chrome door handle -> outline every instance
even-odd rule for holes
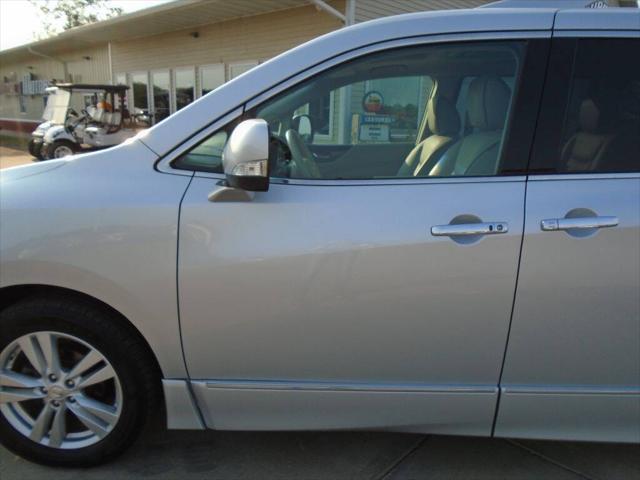
[[[454,224],[431,226],[431,234],[434,236],[470,236],[485,235],[502,234],[508,232],[508,222],[490,222],[486,223]]]
[[[592,217],[565,218],[545,219],[541,221],[541,231],[558,231],[588,229],[608,228],[617,226],[620,223],[618,217],[614,216],[596,216]]]

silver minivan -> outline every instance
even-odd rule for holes
[[[108,460],[129,446],[154,408],[166,409],[168,428],[241,430],[360,429],[542,439],[640,442],[640,11],[634,9],[570,10],[519,8],[419,13],[372,21],[328,34],[283,54],[238,77],[126,143],[113,149],[2,171],[0,189],[0,438],[6,447],[31,460],[48,464],[87,465]]]

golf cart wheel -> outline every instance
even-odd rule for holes
[[[34,157],[39,160],[42,160],[43,158],[41,150],[42,150],[42,142],[37,142],[37,144],[34,140],[30,140],[28,144],[28,150],[30,154]]]
[[[74,467],[95,465],[109,460],[122,452],[135,440],[154,405],[159,400],[157,372],[142,342],[111,313],[84,302],[52,297],[28,299],[0,311],[0,440],[6,448],[27,459],[42,464]]]
[[[75,154],[77,149],[75,145],[71,142],[66,140],[59,140],[54,142],[48,147],[47,152],[47,159],[57,159],[66,157],[71,156]]]

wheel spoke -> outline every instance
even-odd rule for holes
[[[0,403],[11,403],[25,401],[25,400],[40,399],[45,397],[45,394],[36,389],[24,388],[20,388],[2,387],[0,390]]]
[[[100,362],[103,361],[103,357],[95,350],[91,350],[80,360],[66,376],[66,379],[72,379],[82,374],[93,367]]]
[[[97,417],[83,407],[76,403],[77,404],[68,404],[69,411],[73,413],[83,424],[97,436],[101,438],[107,435],[109,426],[108,423]]]
[[[106,422],[109,425],[113,426],[117,421],[119,417],[116,408],[107,404],[95,400],[83,395],[75,397],[79,406],[85,409],[92,414]]]
[[[54,447],[59,447],[63,442],[66,435],[66,407],[64,403],[55,413],[51,427],[50,433],[49,446]]]
[[[60,362],[58,348],[58,340],[55,335],[43,332],[35,335],[43,355],[43,357],[49,373],[52,373],[59,377],[60,373]]]
[[[0,351],[0,415],[27,438],[36,443],[53,449],[82,448],[95,444],[109,435],[119,421],[123,400],[122,386],[115,369],[102,353],[84,340],[64,332],[44,330],[36,330],[14,339]]]
[[[85,388],[92,385],[108,380],[115,377],[115,372],[111,366],[106,364],[97,370],[96,370],[90,374],[86,377],[81,378],[78,384],[79,388]]]
[[[22,374],[8,370],[3,370],[5,371],[0,372],[0,386],[10,387],[29,388],[34,388],[41,387],[45,384],[41,379]]]
[[[38,416],[35,423],[29,436],[30,439],[36,442],[40,442],[49,429],[51,423],[51,419],[55,411],[54,410],[51,405],[47,403],[42,410]]]
[[[31,336],[26,336],[19,339],[18,343],[21,349],[35,370],[43,377],[46,375],[46,362],[37,340],[34,336],[30,335]]]

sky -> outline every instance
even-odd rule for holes
[[[0,50],[3,50],[31,42],[37,39],[36,35],[41,32],[40,18],[38,9],[31,3],[27,0],[0,0]],[[112,6],[121,8],[127,13],[165,3],[172,0],[108,0]]]

